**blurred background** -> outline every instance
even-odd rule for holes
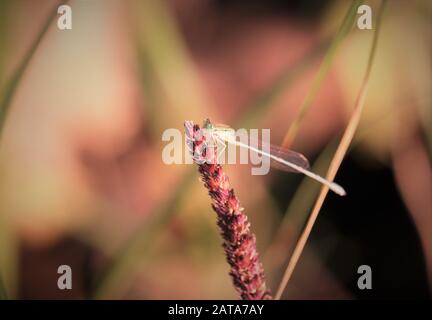
[[[336,52],[290,148],[303,153],[312,163],[314,171],[324,175],[352,111],[368,59],[374,30],[359,30],[355,22],[347,35],[336,44],[334,39],[352,2],[348,1],[216,0],[72,0],[72,30],[58,30],[56,14],[20,79],[10,101],[0,137],[0,266],[1,284],[9,298],[120,299],[238,299],[232,285],[207,191],[203,188],[195,165],[167,165],[162,162],[162,133],[167,127],[182,130],[184,119],[201,123],[204,118],[238,128],[270,128],[272,143],[280,145],[316,79],[321,63],[332,45]],[[283,299],[341,299],[430,298],[432,285],[431,67],[432,33],[432,6],[428,0],[407,1],[391,0],[387,4],[361,121],[350,150],[335,180],[349,192],[344,198],[329,193]],[[226,170],[251,222],[269,286],[275,291],[300,233],[316,199],[320,185],[301,176],[274,171],[266,176],[251,176],[248,165],[226,165]],[[0,6],[0,102],[10,93],[9,85],[58,1],[2,0]],[[73,290],[57,289],[58,265],[70,265],[73,272]],[[358,267],[365,264],[372,267],[372,290],[357,289]],[[374,29],[380,1],[370,1]]]

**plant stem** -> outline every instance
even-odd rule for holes
[[[366,97],[369,80],[374,58],[375,56],[382,19],[383,14],[387,0],[383,0],[380,7],[377,18],[377,25],[374,33],[373,40],[364,77],[356,99],[353,113],[347,126],[337,149],[329,167],[326,177],[329,181],[333,181],[348,149],[358,126]],[[278,300],[280,299],[290,279],[307,241],[329,189],[325,186],[323,186],[304,229],[294,250],[274,299]]]

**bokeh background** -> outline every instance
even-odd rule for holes
[[[162,162],[162,132],[167,128],[182,128],[184,119],[201,123],[204,118],[238,127],[271,129],[272,144],[281,144],[300,107],[311,88],[322,61],[349,8],[351,1],[283,0],[141,0],[71,0],[73,30],[58,31],[55,17],[23,74],[12,97],[0,141],[0,280],[10,298],[236,299],[209,200],[194,165],[167,165]],[[329,194],[284,297],[288,299],[430,298],[432,285],[431,73],[432,7],[429,1],[390,0],[386,8],[362,118],[350,150],[335,180],[349,192],[344,198]],[[227,165],[226,170],[252,224],[270,288],[275,292],[294,246],[321,186],[299,175],[273,172],[267,176],[251,176],[248,165]],[[291,147],[307,156],[316,171],[324,175],[352,111],[365,70],[374,30],[359,30],[355,26],[339,44],[331,65]],[[8,84],[58,1],[0,1],[0,100],[7,96]],[[57,288],[57,268],[64,263],[73,269],[73,289],[62,291]],[[357,289],[357,268],[366,263],[373,270],[373,290]],[[365,1],[372,7],[374,28],[379,1]]]

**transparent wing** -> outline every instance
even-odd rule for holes
[[[249,140],[249,144],[237,140],[235,136],[231,135],[216,134],[219,138],[229,143],[248,149],[252,152],[265,156],[271,159],[271,164],[273,167],[284,171],[301,173],[325,185],[338,194],[342,196],[346,195],[345,191],[341,186],[314,173],[309,170],[309,162],[302,154],[283,148],[264,143],[260,141]]]
[[[270,144],[265,143],[260,140],[256,141],[251,140],[250,143],[252,145],[258,146],[259,149],[264,151],[269,150],[271,155],[276,156],[274,157],[280,158],[286,161],[294,164],[304,169],[309,170],[310,166],[309,162],[305,156],[300,153],[281,147]],[[290,172],[294,172],[298,173],[298,171],[293,168],[286,165],[272,158],[271,159],[271,167],[283,171]]]
[[[300,171],[288,165],[282,162],[288,162],[303,169],[308,170],[310,166],[309,162],[305,156],[300,153],[284,148],[273,145],[268,143],[264,143],[262,140],[249,137],[249,144],[245,144],[239,141],[234,136],[226,135],[219,131],[218,135],[221,139],[225,140],[238,146],[248,148],[252,152],[260,154],[262,157],[267,155],[270,160],[271,167],[275,168],[282,171],[299,173]]]
[[[270,153],[275,156],[284,160],[292,163],[304,169],[309,169],[310,167],[309,160],[308,162],[307,158],[300,153],[283,148],[272,145],[270,145]],[[271,166],[279,170],[290,172],[298,172],[298,171],[275,160],[271,158]]]

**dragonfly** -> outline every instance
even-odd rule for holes
[[[223,143],[228,143],[257,153],[264,157],[269,157],[271,167],[284,171],[301,173],[315,180],[324,185],[337,194],[341,196],[345,196],[346,192],[343,187],[336,183],[328,180],[309,170],[309,162],[306,157],[300,153],[284,148],[269,144],[266,148],[263,148],[264,144],[262,141],[253,146],[237,140],[236,134],[234,129],[224,124],[213,124],[207,119],[205,122],[203,127],[211,137],[211,138]],[[263,149],[270,150],[265,152]],[[261,148],[254,146],[258,146],[261,145]]]

